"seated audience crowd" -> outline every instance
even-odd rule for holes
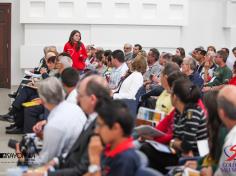
[[[195,48],[188,56],[183,47],[176,48],[175,53],[161,52],[156,48],[150,48],[147,53],[140,44],[125,43],[122,50],[118,49],[113,51],[91,45],[85,46],[81,41],[81,33],[75,29],[71,33],[62,53],[58,53],[55,46],[44,47],[44,56],[40,61],[39,67],[27,72],[17,91],[9,95],[13,100],[8,113],[0,116],[0,119],[11,123],[6,129],[6,134],[20,134],[35,133],[36,138],[42,142],[42,147],[35,153],[33,158],[19,158],[18,165],[27,165],[28,169],[21,174],[25,176],[38,175],[59,176],[82,175],[89,176],[112,175],[116,176],[161,175],[187,172],[187,168],[201,175],[207,176],[214,175],[236,175],[236,169],[234,164],[236,139],[234,132],[236,125],[236,86],[236,57],[236,48],[231,49],[233,55],[229,57],[230,51],[226,48],[221,48],[218,52],[214,46],[208,46],[206,50],[202,47]],[[23,153],[21,141],[15,145],[16,153]],[[160,118],[147,118],[152,113],[160,115]],[[139,129],[147,129],[146,133],[139,133]],[[141,114],[141,109],[145,110],[146,114]],[[202,154],[202,149],[210,151]]]

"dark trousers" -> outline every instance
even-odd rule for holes
[[[22,103],[29,101],[35,98],[38,98],[37,90],[32,88],[27,87],[23,87],[23,88],[19,90],[19,92],[17,96],[12,104],[12,106],[18,109],[21,109],[22,107]]]
[[[23,117],[24,130],[23,128],[24,133],[30,133],[34,132],[32,130],[33,126],[39,121],[44,119],[41,119],[43,114],[44,114],[44,107],[42,105],[38,105],[36,106],[24,108],[24,119]]]
[[[159,171],[164,174],[167,174],[168,172],[169,171],[165,168],[168,166],[174,166],[178,165],[178,156],[174,154],[171,154],[158,151],[151,146],[150,144],[146,143],[145,143],[141,146],[140,151],[141,151],[148,157],[149,161],[149,165],[150,167]]]
[[[22,87],[24,88],[20,89],[18,94],[15,100],[12,104],[12,108],[11,112],[15,117],[15,125],[20,128],[23,128],[24,124],[24,106],[23,108],[22,103],[29,101],[30,101],[35,98],[38,98],[38,95],[36,90],[28,87]]]
[[[15,93],[16,93],[17,96],[20,91],[24,86],[22,86],[22,84],[26,84],[32,81],[28,80],[23,80],[22,80]],[[29,80],[30,77],[31,76],[26,76],[23,78],[28,78]]]
[[[158,85],[159,86],[157,86],[149,92],[145,93],[142,94],[141,98],[141,102],[140,102],[138,107],[142,106],[145,107],[152,109],[155,109],[156,103],[156,99],[151,98],[151,96],[158,96],[162,93],[164,89],[163,87]],[[145,89],[143,86],[143,90]]]

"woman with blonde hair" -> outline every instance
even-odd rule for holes
[[[135,96],[138,90],[143,84],[143,73],[145,73],[147,66],[146,58],[142,55],[137,55],[134,60],[131,64],[131,68],[127,71],[126,75],[122,78],[119,84],[118,89],[114,92],[113,97],[115,99],[131,99],[135,100]]]

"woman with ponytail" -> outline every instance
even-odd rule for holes
[[[65,52],[69,53],[72,58],[73,62],[72,68],[73,67],[77,70],[81,72],[83,72],[83,71],[85,67],[85,61],[87,57],[87,55],[86,50],[84,45],[81,41],[81,33],[77,30],[73,30],[70,35],[68,42],[65,44],[64,48],[64,52]]]
[[[175,115],[174,126],[174,139],[170,142],[170,146],[178,152],[182,152],[182,155],[189,156],[198,156],[199,152],[197,146],[197,141],[207,139],[207,135],[206,118],[203,110],[198,104],[201,94],[200,90],[198,86],[193,84],[190,80],[176,80],[173,85],[171,94],[171,98],[172,104],[177,110]]]
[[[169,146],[171,149],[172,153],[166,153],[159,151],[155,150],[151,145],[145,145],[141,147],[141,151],[143,151],[148,157],[150,162],[150,166],[156,169],[165,174],[167,173],[166,166],[178,165],[178,161],[180,157],[188,157],[199,156],[199,153],[197,145],[197,140],[207,140],[207,126],[205,114],[203,109],[199,105],[199,101],[201,94],[199,87],[195,85],[188,79],[177,79],[173,84],[171,90],[171,101],[176,110],[174,116],[174,123],[173,138],[170,142]]]

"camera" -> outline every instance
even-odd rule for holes
[[[23,157],[24,158],[23,162],[20,160],[19,160],[17,165],[30,165],[30,162],[33,162],[36,154],[37,156],[42,148],[42,143],[41,145],[38,139],[34,133],[30,133],[23,136],[21,141],[20,142],[12,139],[9,140],[8,145],[10,148],[15,149],[16,149],[17,142],[18,144],[19,142],[19,147],[22,155],[19,157]]]

